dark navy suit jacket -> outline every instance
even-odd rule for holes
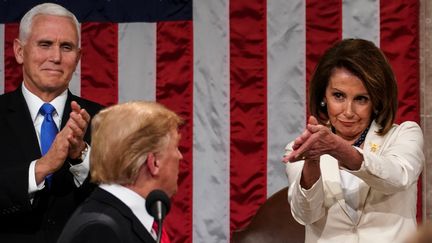
[[[37,137],[31,117],[20,87],[14,91],[0,96],[0,227],[0,242],[31,242],[35,243],[42,242],[55,242],[65,223],[76,208],[91,192],[95,186],[87,181],[79,188],[75,187],[73,176],[69,171],[70,164],[66,161],[60,169],[53,174],[51,190],[44,188],[33,195],[33,201],[31,205],[28,191],[29,165],[32,161],[41,158],[41,153]],[[63,114],[61,128],[63,128],[68,120],[71,109],[70,105],[71,101],[75,101],[93,117],[102,107],[99,104],[74,96],[69,91]],[[85,136],[85,141],[90,145],[90,125]]]
[[[110,193],[100,188],[96,188],[90,196],[76,211],[72,216],[66,225],[59,239],[58,243],[94,243],[98,242],[109,243],[154,243],[156,242],[147,230],[133,213],[130,208],[117,198]]]

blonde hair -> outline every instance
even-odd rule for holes
[[[175,113],[162,105],[155,102],[134,101],[121,104],[114,105],[103,110],[93,118],[92,125],[92,136],[90,162],[90,169],[92,181],[96,183],[102,183],[131,184],[136,180],[140,167],[145,163],[148,153],[152,152],[156,153],[163,149],[169,141],[171,129],[177,129],[182,122],[181,118]]]

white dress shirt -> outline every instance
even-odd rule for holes
[[[123,186],[116,184],[102,184],[98,186],[110,193],[116,197],[126,205],[130,208],[133,213],[147,230],[156,240],[156,236],[152,230],[152,226],[155,219],[147,212],[145,205],[146,202],[144,198],[135,192]]]
[[[22,88],[22,92],[25,100],[29,109],[32,121],[33,121],[38,140],[40,147],[40,132],[42,123],[44,118],[39,112],[40,108],[45,102],[35,95],[28,90],[23,83]],[[89,171],[89,162],[90,146],[87,145],[89,149],[85,158],[82,163],[75,165],[71,165],[69,170],[74,176],[74,181],[76,186],[79,187],[83,183],[87,176]],[[66,90],[49,103],[54,106],[55,110],[52,115],[58,129],[61,125],[64,108],[66,104],[67,96],[67,90]],[[46,186],[44,181],[39,184],[36,183],[35,172],[35,164],[37,160],[35,160],[30,163],[29,170],[28,191],[30,195],[31,195],[37,191],[42,189]]]
[[[359,213],[358,211],[360,206],[359,190],[359,186],[361,179],[344,170],[340,170],[341,182],[341,186],[345,201],[346,202],[347,210],[350,216],[353,220],[355,222],[357,222]]]

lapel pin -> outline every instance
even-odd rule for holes
[[[370,143],[370,151],[375,153],[379,148],[379,145],[374,143]]]

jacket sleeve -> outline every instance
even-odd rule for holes
[[[301,177],[304,161],[297,161],[299,162],[289,163],[289,161],[286,165],[286,171],[288,179],[289,186],[288,191],[288,202],[290,203],[291,209],[292,214],[296,221],[303,225],[310,224],[318,220],[323,217],[325,213],[324,202],[324,194],[322,178],[321,178],[308,190],[303,189],[300,184]],[[286,153],[290,153],[291,149],[292,143],[289,143],[286,148]]]
[[[371,187],[386,194],[390,194],[405,190],[418,181],[419,176],[423,169],[425,160],[423,152],[423,135],[419,126],[413,122],[405,122],[390,131],[385,137],[382,142],[378,142],[377,136],[373,136],[365,142],[364,149],[357,149],[363,155],[364,159],[362,166],[358,171],[354,171],[346,170],[360,178],[364,181]]]

